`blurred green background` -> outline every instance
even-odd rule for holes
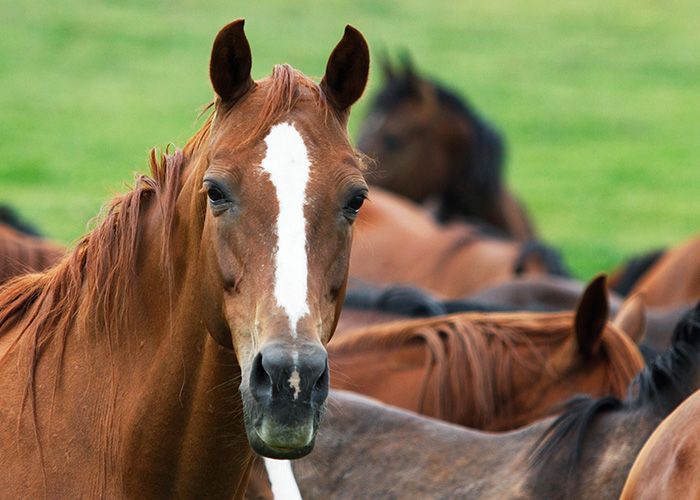
[[[364,32],[374,52],[410,50],[418,68],[458,90],[503,131],[509,146],[508,180],[526,202],[545,238],[560,248],[578,277],[586,278],[596,271],[611,268],[631,254],[680,241],[700,231],[700,153],[696,145],[700,139],[700,4],[695,0],[542,1],[491,0],[487,2],[406,0],[396,1],[208,1],[22,1],[0,0],[0,201],[8,202],[52,237],[69,244],[82,234],[103,203],[130,184],[135,171],[145,171],[148,148],[182,143],[198,128],[197,111],[213,96],[207,76],[210,46],[218,29],[234,18],[243,17],[254,54],[254,77],[266,76],[274,63],[288,62],[310,75],[321,76],[329,53],[349,22]],[[354,135],[368,105],[367,97],[356,107],[350,128]],[[373,71],[368,96],[380,85],[379,71]]]

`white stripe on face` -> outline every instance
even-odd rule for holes
[[[264,462],[275,500],[303,500],[294,476],[290,461],[286,460],[277,460],[268,458],[264,458]]]
[[[267,150],[260,167],[268,174],[277,194],[279,208],[276,229],[278,239],[275,257],[275,295],[278,306],[285,310],[289,320],[292,337],[297,338],[297,321],[308,313],[307,292],[308,266],[306,250],[306,222],[304,214],[304,207],[310,167],[306,146],[302,137],[291,123],[283,123],[273,126],[265,139]]]

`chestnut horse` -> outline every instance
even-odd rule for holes
[[[64,255],[64,250],[59,246],[41,238],[38,232],[18,219],[12,210],[5,206],[0,206],[0,284],[17,275],[33,271],[41,271],[56,263]]]
[[[419,76],[408,62],[401,68],[392,68],[388,61],[384,63],[385,85],[374,99],[371,109],[360,130],[358,146],[362,151],[377,160],[376,173],[369,177],[371,183],[421,203],[433,197],[438,199],[438,216],[444,221],[456,218],[465,218],[487,224],[518,240],[525,241],[535,238],[533,226],[524,208],[503,184],[504,147],[501,135],[458,96],[444,87]]]
[[[700,299],[700,237],[696,237],[676,247],[668,249],[649,269],[638,281],[630,293],[643,293],[645,297],[645,303],[649,306],[666,309],[670,309],[694,303]]]
[[[386,323],[343,334],[328,346],[334,388],[351,390],[375,397],[387,403],[468,427],[493,431],[513,429],[552,413],[556,406],[577,393],[623,396],[630,381],[644,364],[635,342],[643,335],[643,331],[630,332],[630,336],[608,321],[608,307],[604,277],[598,277],[586,290],[575,313],[468,313],[432,318]]]
[[[103,498],[242,497],[255,451],[266,456],[297,458],[311,451],[328,389],[327,355],[324,347],[333,332],[343,299],[354,219],[367,192],[358,156],[351,147],[346,130],[349,108],[360,96],[368,79],[369,51],[362,35],[350,25],[331,54],[320,86],[287,65],[275,66],[271,77],[256,82],[250,77],[251,55],[241,19],[224,27],[214,39],[209,74],[216,94],[212,116],[182,150],[160,161],[151,153],[152,177],[141,176],[132,191],[113,201],[102,224],[82,239],[67,258],[46,273],[17,278],[0,292],[0,465],[0,491],[22,498]]]
[[[445,297],[460,298],[480,290],[509,280],[516,276],[530,274],[545,274],[564,275],[568,274],[556,251],[537,242],[518,242],[486,235],[479,227],[459,222],[446,226],[436,223],[426,209],[390,192],[373,187],[370,198],[357,222],[356,237],[352,250],[350,273],[353,278],[376,285],[410,284]]]
[[[293,463],[284,484],[279,474],[269,475],[275,488],[291,484],[306,498],[443,498],[583,500],[617,498],[638,451],[662,419],[700,386],[700,329],[697,325],[691,335],[676,336],[672,347],[656,361],[642,371],[629,386],[627,399],[578,397],[569,402],[561,416],[538,421],[527,427],[513,432],[493,434],[471,430],[423,417],[350,393],[331,391],[328,410],[313,453]],[[657,469],[641,477],[645,485],[664,484]],[[687,436],[686,441],[697,441],[684,420],[674,436]],[[260,493],[269,487],[264,480],[256,482]],[[684,460],[689,477],[696,468]],[[699,491],[686,482],[690,492]],[[648,498],[671,498],[675,497],[651,496]]]
[[[700,391],[695,383],[696,392],[686,400],[661,423],[644,445],[632,466],[621,497],[622,500],[633,500],[697,499],[700,491],[700,441]],[[700,342],[700,304],[698,304],[693,313],[677,331],[676,336],[687,340],[690,336],[696,342]],[[678,377],[679,382],[686,380]]]

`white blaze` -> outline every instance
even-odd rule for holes
[[[264,458],[264,462],[271,486],[273,495],[276,500],[302,500],[302,498],[292,470],[291,463],[287,460],[277,460],[268,458]]]
[[[309,312],[307,297],[307,281],[308,267],[306,249],[306,222],[304,214],[304,207],[310,167],[306,146],[302,137],[291,123],[283,123],[273,126],[265,139],[267,150],[260,167],[268,174],[277,194],[279,209],[276,226],[277,246],[275,257],[275,295],[278,305],[287,312],[292,336],[296,337],[297,321]]]

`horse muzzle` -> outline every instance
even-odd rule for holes
[[[248,383],[249,398],[243,398],[246,403],[246,427],[250,444],[256,453],[272,458],[286,459],[303,457],[313,449],[314,441],[329,388],[328,354],[320,343],[295,344],[272,342],[263,347],[253,360]]]

